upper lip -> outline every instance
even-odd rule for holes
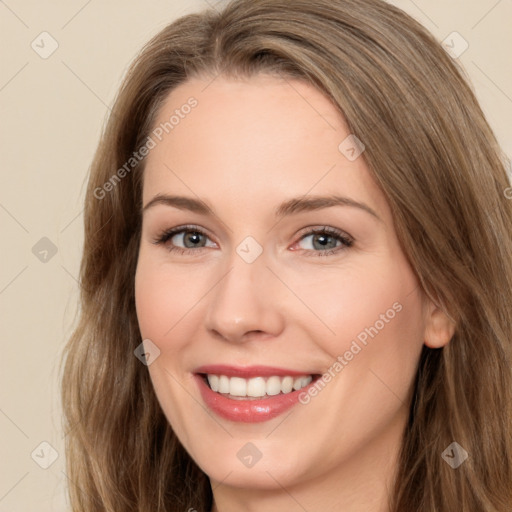
[[[238,377],[245,378],[277,376],[294,376],[315,375],[317,374],[307,371],[300,371],[276,367],[259,365],[257,366],[236,366],[219,364],[201,366],[195,369],[193,373],[200,374],[224,375],[230,377]]]

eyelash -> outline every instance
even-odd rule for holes
[[[331,255],[350,248],[354,242],[352,238],[346,235],[340,230],[326,226],[319,228],[314,228],[302,235],[299,241],[308,236],[318,234],[324,234],[337,239],[342,242],[342,245],[336,248],[319,251],[302,249],[308,252],[312,252],[316,256],[323,257]],[[208,236],[202,229],[197,226],[191,225],[187,225],[165,230],[160,233],[153,242],[155,245],[164,245],[175,235],[183,233],[196,233],[208,237]],[[175,247],[177,246],[171,246],[166,248],[170,252],[181,254],[187,254],[193,252],[197,252],[198,249]],[[203,249],[204,247],[198,248]]]

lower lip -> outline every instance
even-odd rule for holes
[[[262,399],[243,400],[241,399],[231,399],[218,393],[213,391],[204,380],[202,376],[196,374],[195,376],[197,382],[203,399],[205,403],[213,412],[226,419],[239,422],[252,423],[267,421],[276,417],[283,413],[298,403],[298,399],[300,394],[308,391],[306,390],[315,383],[315,379],[307,386],[296,391],[285,394],[281,394]]]

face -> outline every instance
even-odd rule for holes
[[[397,240],[389,205],[373,180],[342,116],[323,94],[307,84],[262,75],[240,82],[220,76],[213,81],[193,79],[173,90],[158,115],[143,179],[143,225],[135,283],[137,315],[146,350],[152,355],[148,369],[161,407],[182,444],[212,481],[239,487],[288,488],[320,479],[343,478],[366,463],[386,465],[392,457],[408,414],[410,394],[421,349],[428,333],[431,309]]]

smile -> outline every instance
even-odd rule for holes
[[[321,374],[306,373],[270,367],[255,366],[242,368],[222,365],[213,365],[199,368],[193,373],[205,405],[213,412],[219,416],[230,421],[251,423],[267,421],[283,413],[298,403],[299,394],[307,390],[319,378]]]
[[[301,389],[306,386],[313,380],[313,376],[298,376],[300,377],[286,376],[282,377],[278,376],[262,377],[262,376],[246,379],[239,377],[230,377],[223,375],[207,374],[207,380],[210,387],[213,391],[225,395],[232,399],[259,398],[269,397],[281,394],[287,394]]]

